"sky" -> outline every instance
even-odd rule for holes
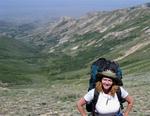
[[[0,0],[0,17],[7,17],[11,18],[12,17],[16,17],[21,16],[19,17],[32,16],[30,17],[39,16],[46,16],[46,15],[50,17],[69,16],[74,17],[79,17],[89,12],[100,11],[108,11],[123,8],[125,8],[150,2],[150,0]]]

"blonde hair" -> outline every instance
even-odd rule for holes
[[[115,93],[118,91],[119,87],[118,85],[113,84],[110,91],[110,95],[114,97]],[[98,81],[96,84],[96,91],[101,92],[103,92],[102,83],[103,82]]]

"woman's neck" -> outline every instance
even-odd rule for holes
[[[108,89],[104,89],[103,87],[103,91],[105,94],[109,94],[111,89],[112,88]]]
[[[111,91],[109,90],[103,90],[104,93],[107,94]]]

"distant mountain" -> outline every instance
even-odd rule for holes
[[[71,79],[75,78],[76,72],[84,75],[88,73],[91,62],[100,57],[104,57],[118,61],[121,66],[124,70],[124,73],[139,73],[148,72],[150,69],[150,19],[150,10],[149,3],[146,4],[125,9],[120,9],[112,11],[105,11],[90,13],[78,19],[74,19],[70,17],[63,17],[59,20],[53,21],[48,22],[44,24],[42,23],[39,24],[35,22],[27,24],[15,25],[9,23],[5,24],[0,22],[0,25],[3,25],[4,28],[1,27],[0,31],[0,35],[12,37],[24,43],[38,47],[38,53],[45,55],[40,56],[40,60],[42,60],[44,67],[41,67],[45,74],[47,74],[50,80],[54,80],[66,78]],[[32,47],[31,54],[34,53],[34,49]],[[82,70],[86,70],[84,73],[80,72]],[[65,77],[68,72],[70,76]],[[11,52],[13,53],[17,51],[16,50]],[[25,50],[21,52],[26,53]],[[25,49],[28,49],[27,45]],[[8,25],[12,25],[11,27]]]
[[[47,24],[45,29],[40,30],[40,36],[38,33],[38,38],[34,35],[32,38],[33,43],[43,46],[45,52],[47,52],[50,54],[59,54],[61,53],[66,55],[72,59],[72,63],[74,67],[83,67],[90,63],[93,60],[99,57],[105,57],[119,61],[123,65],[132,63],[137,66],[143,62],[143,67],[139,67],[143,70],[147,70],[144,65],[150,64],[148,62],[150,58],[149,52],[150,36],[149,38],[150,32],[150,10],[149,3],[146,4],[125,9],[122,9],[106,12],[105,11],[101,12],[88,13],[87,15],[82,17],[78,19],[74,19],[69,17],[63,17],[58,21],[54,22],[56,23]],[[74,61],[80,63],[73,63],[74,59],[77,59]]]
[[[133,41],[136,37],[143,41],[142,37],[143,38],[147,41],[149,41],[149,26],[150,8],[148,4],[148,3],[143,5],[126,9],[121,9],[113,11],[107,12],[103,11],[103,12],[88,13],[87,15],[82,17],[78,19],[74,19],[70,17],[63,17],[58,21],[54,23],[48,23],[44,26],[42,26],[37,30],[29,36],[28,34],[27,37],[32,39],[30,40],[37,45],[43,46],[46,48],[51,49],[47,52],[57,51],[57,49],[65,44],[70,43],[68,44],[70,45],[66,47],[72,46],[72,49],[71,48],[66,51],[67,55],[68,53],[72,54],[72,50],[73,51],[79,52],[77,51],[83,49],[80,49],[81,44],[76,42],[76,41],[80,42],[81,41],[90,46],[89,44],[96,45],[94,46],[99,45],[101,40],[126,40],[126,38],[133,38]],[[88,43],[87,41],[85,36],[88,36]],[[60,49],[63,51],[64,53],[64,49]],[[83,48],[86,47],[85,45]]]

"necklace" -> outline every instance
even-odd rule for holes
[[[109,100],[112,100],[109,98],[107,98],[106,105],[107,105]]]
[[[108,103],[110,99],[111,101],[111,96],[110,96],[106,94],[105,95],[105,96],[107,100],[106,101],[106,106]]]

